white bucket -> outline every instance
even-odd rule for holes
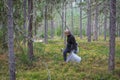
[[[72,62],[76,62],[80,63],[81,59],[81,57],[80,57],[74,53],[72,51],[68,56],[66,62],[70,62],[68,61]]]

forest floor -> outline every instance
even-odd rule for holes
[[[107,39],[107,41],[103,41],[102,39],[98,41],[93,41],[90,43],[88,43],[86,39],[80,40],[82,39],[77,38],[77,41],[79,45],[79,52],[78,54],[82,59],[80,63],[70,63],[72,62],[65,63],[63,60],[63,56],[60,49],[64,47],[63,40],[62,40],[58,38],[57,39],[51,40],[48,41],[48,44],[46,44],[39,42],[35,42],[34,45],[34,55],[35,57],[33,61],[31,63],[28,59],[27,54],[27,48],[22,45],[16,46],[15,53],[16,59],[15,57],[16,63],[16,80],[120,80],[120,41],[116,41],[116,45],[115,70],[112,74],[108,72],[108,65],[109,47],[109,43]],[[7,80],[9,79],[8,62],[8,56],[7,52],[5,53],[0,53],[0,79],[3,80]],[[23,47],[25,48],[20,48]]]

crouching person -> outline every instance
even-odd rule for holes
[[[77,44],[75,38],[67,28],[64,32],[67,37],[67,44],[65,50],[63,52],[63,57],[65,62],[67,58],[67,53],[71,53],[73,51],[75,53],[77,53]]]

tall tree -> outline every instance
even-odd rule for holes
[[[106,42],[106,37],[107,25],[107,1],[105,1],[104,4],[104,39]]]
[[[62,3],[62,14],[61,12],[62,18],[62,22],[61,20],[62,24],[62,32],[61,36],[63,40],[64,34],[64,3]]]
[[[73,2],[71,0],[71,24],[72,30],[71,30],[74,35],[74,29],[73,18],[74,17],[73,14]]]
[[[66,5],[68,4],[64,3],[64,22],[65,24],[64,28],[68,27],[67,26],[67,10]]]
[[[64,24],[64,31],[67,27],[66,22],[66,13],[67,15],[66,10],[67,12],[66,7],[66,3],[64,1],[64,22],[65,26]],[[64,43],[66,46],[67,41],[66,43],[66,36],[64,34]]]
[[[25,0],[23,2],[23,10],[24,22],[23,26],[25,34],[26,36],[26,27],[27,29],[26,24],[26,15],[27,17],[26,12],[26,5],[27,1]],[[25,38],[24,40],[24,44],[26,42]]]
[[[116,3],[116,18],[118,18],[116,19],[117,21],[116,21],[116,29],[117,30],[116,32],[118,37],[120,37],[120,15],[119,15],[120,14],[120,0],[116,0],[117,3]],[[119,38],[120,39],[120,38]]]
[[[36,1],[33,1],[33,22],[34,28],[33,26],[34,30],[34,33],[33,33],[35,37],[37,34],[37,19],[36,21],[37,17],[37,11],[35,3],[36,4],[37,4]]]
[[[52,16],[51,21],[51,38],[55,37],[54,36],[54,18]],[[51,6],[51,15],[53,15],[53,10]]]
[[[120,26],[118,22],[119,27],[118,25],[118,35],[120,38]]]
[[[8,53],[9,59],[9,68],[10,76],[10,80],[16,80],[15,69],[15,62],[14,49],[14,38],[13,35],[14,35],[13,31],[14,33],[13,28],[13,0],[7,0],[8,10],[7,14],[8,16],[8,43],[9,55]]]
[[[98,1],[95,0],[95,21],[94,25],[95,23],[94,28],[94,40],[98,40]]]
[[[108,65],[109,63],[108,68],[110,72],[114,71],[115,67],[115,37],[116,23],[116,0],[110,0],[110,39],[109,46],[110,44],[109,51],[109,61]]]
[[[24,25],[23,26],[26,32],[26,15],[27,17],[26,12],[26,0],[24,0],[23,3],[23,9],[24,21]]]
[[[48,43],[48,31],[47,33],[48,29],[48,25],[47,14],[47,2],[45,5],[45,11],[44,18],[45,24],[44,22],[45,27],[44,31],[45,29],[44,36],[45,34],[44,39],[45,43]]]
[[[87,30],[88,42],[91,42],[91,7],[90,3],[91,5],[91,0],[87,0],[87,8],[88,6],[87,11],[87,18],[88,16],[87,23]]]
[[[82,5],[80,5],[80,37],[82,40]],[[82,0],[80,0],[80,3],[82,3]]]
[[[29,22],[28,27],[28,55],[30,60],[32,60],[34,55],[33,54],[33,40],[32,42],[33,34],[32,30],[33,28],[32,29],[33,21],[33,0],[28,0],[28,24]]]
[[[117,21],[116,23],[116,35],[118,38],[119,34],[119,26]]]

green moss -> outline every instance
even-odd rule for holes
[[[109,74],[108,71],[108,62],[109,46],[108,41],[104,42],[105,41],[97,41],[89,43],[84,39],[82,40],[78,38],[76,38],[79,45],[79,49],[80,49],[79,53],[77,55],[81,56],[82,60],[80,63],[65,63],[63,59],[63,55],[60,49],[64,47],[63,40],[59,39],[61,38],[57,38],[53,40],[49,40],[47,44],[36,42],[38,43],[34,43],[34,50],[35,60],[31,63],[29,63],[29,61],[27,55],[27,51],[25,47],[23,46],[22,45],[24,52],[23,54],[21,50],[20,52],[19,49],[16,53],[16,70],[17,80],[48,80],[48,78],[51,78],[51,80],[119,80],[120,70],[120,64],[119,66],[120,61],[119,54],[120,46],[119,42],[116,42],[116,55],[115,59],[116,63],[116,68],[114,72],[114,74]],[[3,80],[8,80],[9,78],[8,64],[7,59],[8,61],[7,56],[3,59],[0,57],[0,78]],[[30,65],[28,64],[32,64]],[[0,55],[1,56],[2,54]]]

